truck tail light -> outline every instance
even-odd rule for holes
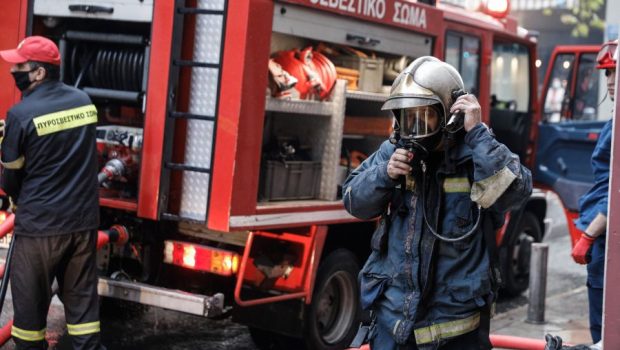
[[[195,244],[177,241],[166,240],[164,247],[164,262],[167,263],[195,270],[208,272],[226,276],[230,276],[237,273],[240,259],[239,255],[233,252],[202,245]]]

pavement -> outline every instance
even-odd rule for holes
[[[564,343],[577,344],[591,344],[589,329],[588,302],[586,283],[586,267],[573,262],[570,256],[571,245],[567,230],[566,221],[556,196],[551,194],[548,198],[548,218],[552,218],[551,229],[543,241],[549,245],[547,292],[545,302],[545,315],[543,324],[534,324],[526,322],[528,306],[527,301],[522,305],[497,315],[491,320],[491,333],[496,334],[524,337],[543,340],[546,333],[562,337]],[[528,290],[522,298],[526,298],[529,294]]]

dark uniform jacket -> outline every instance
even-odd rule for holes
[[[7,113],[5,135],[1,147],[3,170],[2,187],[13,200],[17,207],[14,233],[18,235],[39,236],[50,236],[86,230],[96,229],[99,222],[96,141],[97,110],[84,92],[57,81],[47,81],[24,94],[23,100],[11,108]]]
[[[480,204],[483,216],[490,216],[494,228],[501,227],[505,210],[520,206],[531,193],[531,172],[519,164],[519,158],[496,140],[483,124],[472,129],[451,152],[452,166],[446,166],[442,153],[431,155],[426,172],[426,207],[422,201],[420,178],[404,192],[398,187],[401,182],[392,180],[387,173],[387,164],[396,147],[387,141],[351,174],[344,184],[343,200],[347,211],[358,218],[367,219],[379,216],[390,206],[390,223],[385,230],[377,230],[372,239],[372,252],[360,274],[362,307],[374,309],[378,327],[392,335],[396,343],[403,344],[414,341],[420,349],[432,348],[443,340],[470,332],[478,328],[480,321],[480,309],[486,307],[491,298],[493,278],[481,224],[474,235],[460,242],[449,243],[437,240],[431,233],[424,222],[424,208],[433,228],[446,237],[459,237],[474,227]],[[401,206],[405,206],[407,210],[402,214]]]

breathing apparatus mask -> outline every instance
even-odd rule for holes
[[[442,118],[441,106],[438,104],[429,105],[393,110],[394,118],[394,126],[390,141],[395,144],[414,153],[414,159],[420,160],[426,159],[431,152],[437,148],[441,141],[442,137]]]
[[[426,158],[443,143],[446,164],[450,166],[448,152],[454,143],[459,133],[464,133],[464,114],[458,113],[449,116],[449,109],[459,96],[465,94],[463,81],[458,71],[448,64],[430,56],[425,56],[417,59],[401,72],[393,83],[390,94],[381,110],[391,110],[394,116],[394,127],[389,141],[401,148],[407,149],[414,154],[409,164],[414,168],[413,172],[421,178],[422,193],[422,202],[426,203],[425,197],[426,189]],[[480,220],[480,207],[478,211],[478,218],[470,231],[458,237],[452,238],[439,235],[426,218],[426,208],[423,208],[424,220],[430,232],[437,238],[443,241],[452,242],[463,240],[470,236],[477,230]],[[401,190],[406,191],[406,181],[404,175],[401,181]]]

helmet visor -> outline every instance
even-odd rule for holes
[[[617,60],[617,51],[618,41],[608,42],[603,44],[597,55],[596,61],[600,65],[611,64],[615,65]]]
[[[440,118],[441,114],[439,105],[429,105],[425,106],[421,106],[396,110],[393,112],[398,113],[397,121],[398,119],[400,130],[400,134],[405,137],[412,137],[414,138],[423,137],[436,133],[440,128]]]

